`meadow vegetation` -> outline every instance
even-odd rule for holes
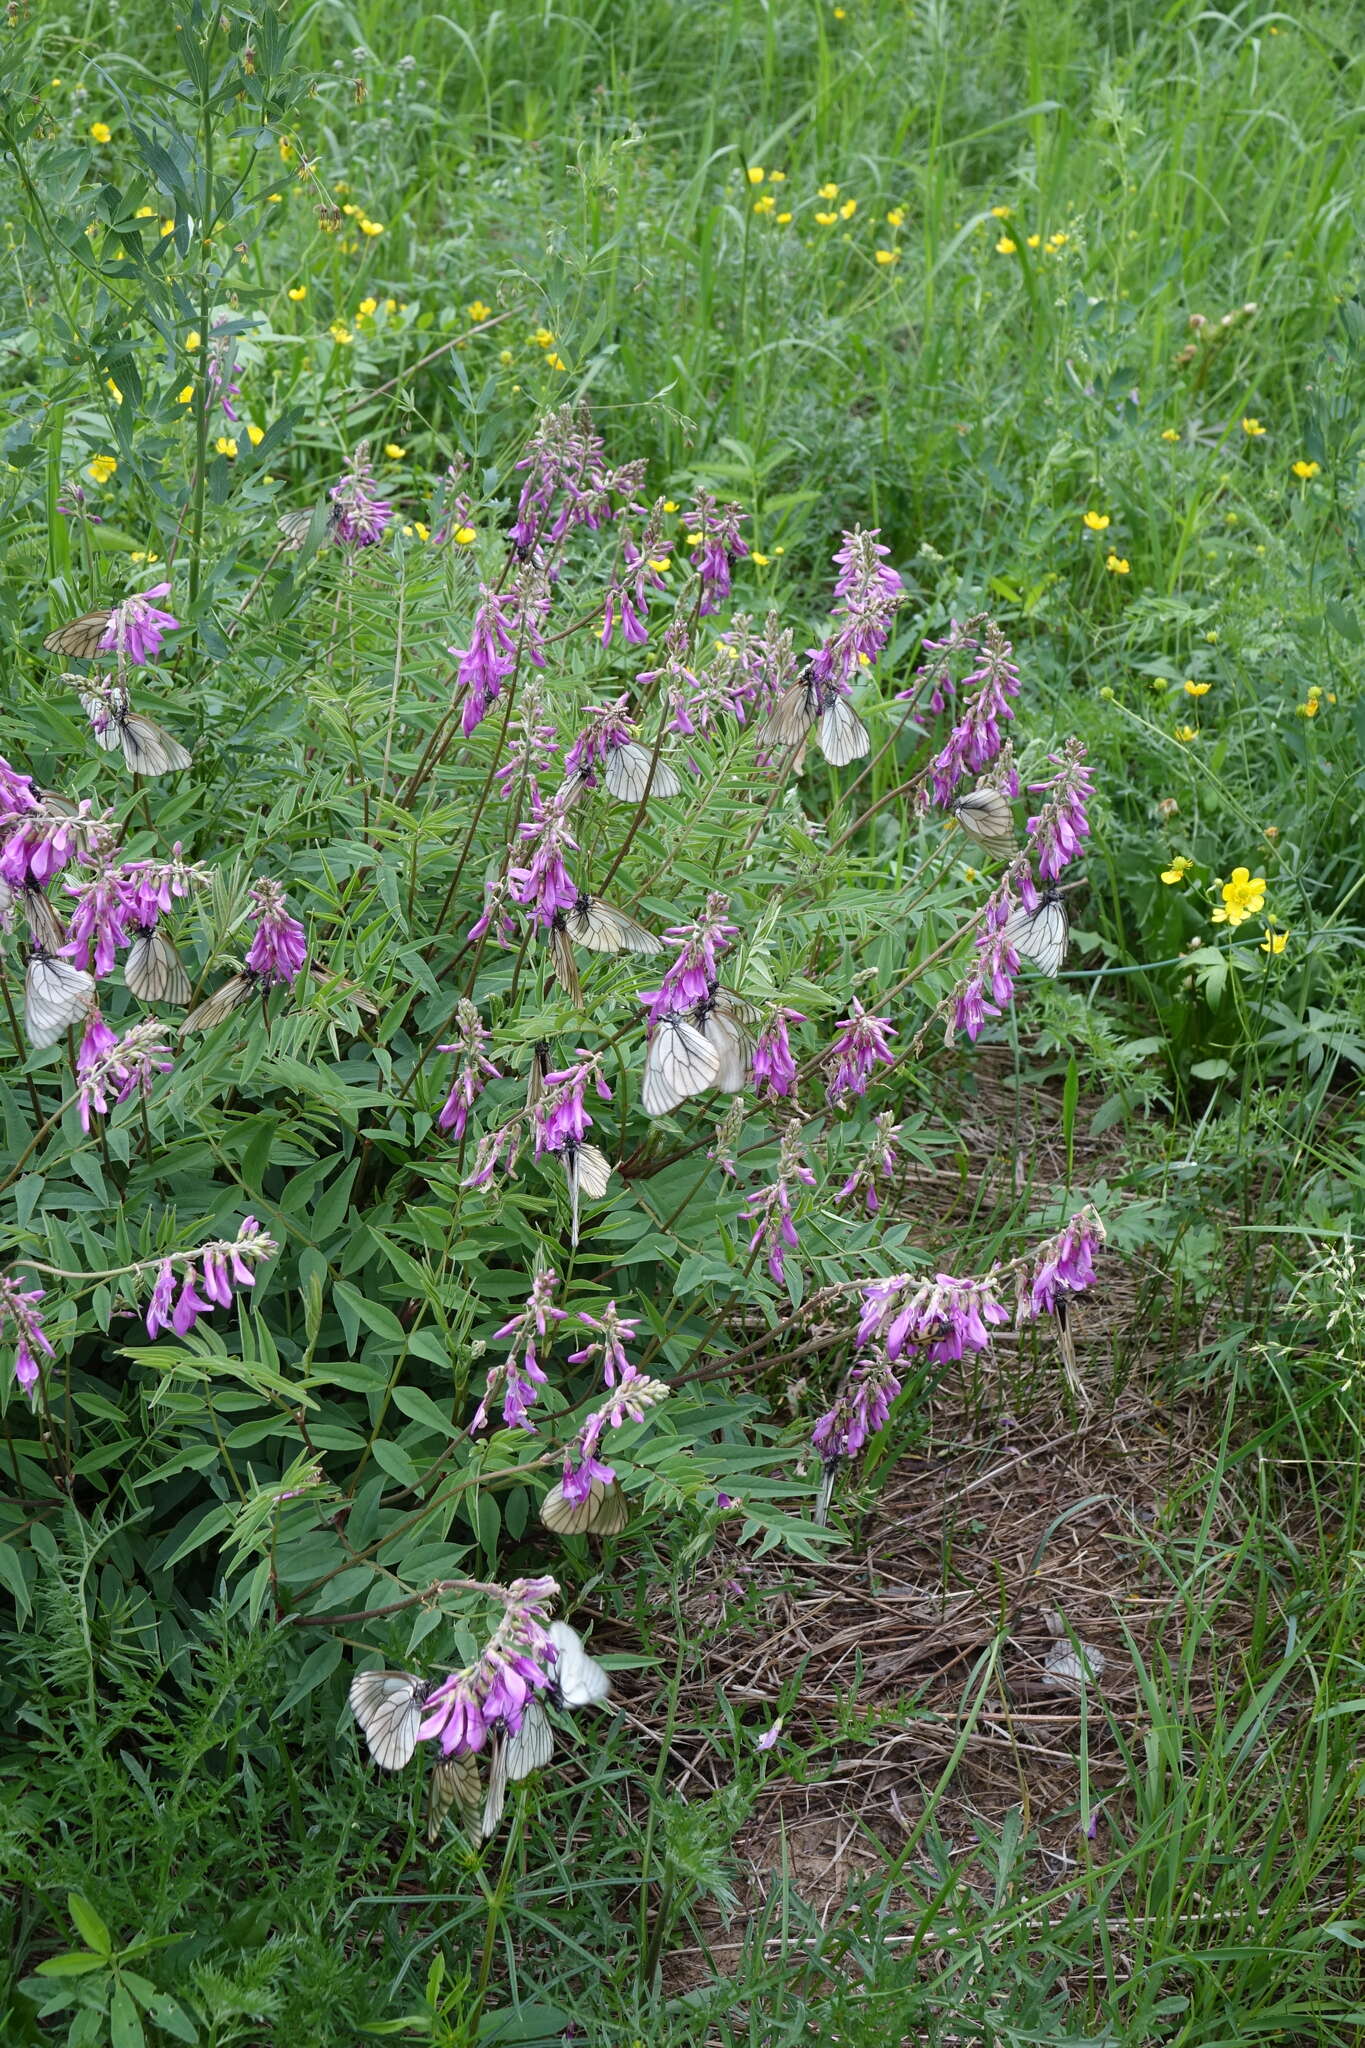
[[[1365,2022],[1360,1653],[1365,800],[1362,54],[1351,8],[702,0],[137,8],[18,3],[0,43],[0,211],[8,260],[0,437],[0,884],[4,884],[0,1534],[0,2039],[29,2045],[479,2043],[1355,2043]],[[484,1795],[530,1705],[555,1747],[483,1828]],[[384,1706],[393,1756],[347,1707],[357,1670],[414,1674]]]

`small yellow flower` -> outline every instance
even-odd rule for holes
[[[398,303],[392,296],[385,299],[385,311],[392,314],[398,310]]]
[[[679,508],[678,501],[666,500],[663,507],[665,513],[672,514],[676,513]]]
[[[1049,237],[1047,247],[1051,252],[1056,253],[1067,244],[1070,238],[1065,232],[1056,231]]]
[[[1268,926],[1259,949],[1268,955],[1278,956],[1284,952],[1289,934],[1287,930],[1283,931],[1274,930],[1273,926]]]
[[[995,244],[996,253],[1008,256],[1017,252],[1017,243],[1010,237],[1006,235],[1000,237]]]
[[[230,459],[235,458],[237,453],[237,443],[234,438],[226,436],[218,436],[214,443],[215,452]]]
[[[886,223],[898,229],[903,224],[906,216],[904,208],[898,206],[889,210],[886,215]]]
[[[343,214],[347,217],[359,217],[361,209],[355,205],[349,203],[342,207]],[[339,184],[336,189],[340,191],[348,188]]]
[[[768,179],[770,183],[779,183],[786,182],[787,176],[786,171],[779,169],[775,169],[768,172]]]
[[[1161,436],[1162,440],[1171,443],[1177,442],[1180,438],[1179,431],[1173,428],[1168,428],[1162,431]]]
[[[1007,205],[996,205],[990,209],[991,216],[1002,221],[1012,218],[1013,208]]]
[[[1315,461],[1298,460],[1292,466],[1292,472],[1295,477],[1303,481],[1310,480],[1320,474],[1320,465]]]
[[[775,211],[776,205],[775,197],[771,194],[765,194],[754,201],[752,210],[757,214],[764,216],[770,215]]]
[[[96,121],[89,127],[89,136],[98,144],[103,145],[109,143],[112,138],[112,131],[108,124],[101,121]]]
[[[858,203],[854,197],[844,201],[839,208],[840,216],[846,220],[851,219],[856,214]]]
[[[828,201],[837,198],[840,188],[837,183],[827,182],[818,187],[817,197]]]
[[[281,160],[286,163],[292,161],[294,154],[294,150],[292,144],[282,137],[278,143],[278,151]]]
[[[834,225],[838,217],[836,213],[827,211],[817,211],[814,216],[815,221],[822,226]]]
[[[557,352],[550,351],[545,354],[545,362],[553,371],[564,372],[568,366]]]
[[[252,447],[259,447],[265,436],[265,430],[254,424],[248,424],[246,428],[247,437]]]
[[[1244,416],[1241,421],[1241,426],[1245,435],[1250,438],[1262,437],[1266,434],[1267,430],[1259,420],[1253,416]]]
[[[375,298],[367,296],[359,302],[357,313],[359,317],[369,317],[378,311],[378,303]]]
[[[339,345],[348,345],[352,339],[351,331],[340,320],[330,324],[329,332],[334,341]]]
[[[393,442],[384,445],[384,453],[387,458],[393,461],[400,461],[404,459],[407,451],[401,446]]]
[[[1035,250],[1039,248],[1042,240],[1041,235],[1035,233],[1026,237],[1026,246],[1031,250]]]
[[[292,302],[299,303],[303,302],[307,296],[307,286],[299,285],[288,289],[287,296]]]
[[[492,309],[484,302],[479,297],[466,306],[467,317],[473,322],[480,323],[490,318]]]
[[[266,195],[266,203],[271,204],[277,204],[281,203],[282,195],[277,192]]]
[[[476,531],[472,526],[462,525],[455,529],[453,537],[456,543],[462,546],[472,545],[476,538]]]
[[[429,529],[423,522],[418,521],[405,524],[401,527],[401,533],[406,537],[415,537],[423,541],[429,540]]]
[[[533,332],[528,338],[529,342],[543,349],[548,349],[553,345],[555,338],[554,332],[543,326]]]
[[[771,557],[765,554],[755,550],[751,551],[750,558],[753,563],[758,566],[763,567],[770,565]]]
[[[1309,689],[1307,700],[1296,707],[1297,714],[1306,718],[1315,718],[1319,712],[1323,693],[1320,685],[1312,685]]]
[[[174,219],[169,217],[163,219],[160,226],[160,237],[165,238],[173,234],[175,227],[175,223]]]
[[[671,568],[671,558],[666,555],[648,559],[648,567],[656,573],[663,574]]]
[[[747,170],[746,176],[749,184],[755,186],[762,184],[765,178],[765,170],[760,166],[750,166]]]
[[[776,220],[777,224],[785,225],[791,223],[793,216],[790,211],[783,211],[776,214]]]
[[[361,232],[366,236],[371,238],[383,235],[385,224],[368,219],[362,219],[359,224]]]
[[[106,378],[106,387],[113,397],[116,404],[121,404],[123,399],[123,393],[116,383],[112,376]]]
[[[690,547],[696,547],[701,545],[703,538],[703,534],[699,531],[685,534],[686,544]]]
[[[135,210],[134,218],[139,219],[155,217],[156,209],[148,205],[143,205]]]
[[[1192,743],[1198,736],[1198,728],[1188,725],[1181,725],[1174,728],[1174,737],[1183,744]]]
[[[899,250],[879,249],[875,250],[875,260],[878,265],[887,266],[895,264],[899,259]]]
[[[1180,883],[1193,865],[1192,858],[1177,854],[1172,859],[1170,866],[1162,871],[1160,878],[1163,883],[1173,885]]]
[[[505,366],[511,365],[514,360],[513,350],[504,347],[499,353],[498,361]]]
[[[1090,530],[1097,533],[1101,533],[1108,529],[1112,521],[1109,514],[1088,510],[1083,515],[1083,524]]]
[[[840,6],[835,6],[832,11],[834,20],[843,21],[847,19],[847,10]]]
[[[1184,692],[1191,697],[1198,698],[1203,696],[1210,691],[1212,684],[1206,681],[1202,682],[1187,678],[1183,686]]]
[[[194,394],[194,384],[187,384],[176,394],[176,403],[184,405],[190,404]]]
[[[187,352],[193,352],[199,349],[201,342],[201,337],[198,330],[190,330],[186,336],[185,345]]]
[[[1235,927],[1252,915],[1259,913],[1263,909],[1266,887],[1265,877],[1251,877],[1248,868],[1242,866],[1233,869],[1231,879],[1221,885],[1221,907],[1212,913],[1212,921]]]
[[[1107,556],[1105,566],[1109,572],[1118,575],[1126,575],[1130,573],[1130,561],[1111,551]]]
[[[112,478],[117,469],[117,459],[110,455],[99,455],[94,457],[88,466],[87,473],[96,484],[102,485]]]

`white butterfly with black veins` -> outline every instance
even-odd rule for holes
[[[635,741],[608,749],[601,764],[600,777],[597,768],[581,770],[568,778],[562,786],[558,798],[561,808],[568,809],[589,789],[598,786],[598,780],[617,801],[639,804],[647,797],[670,798],[681,794],[682,784],[675,770],[666,762]]]
[[[453,1805],[458,1808],[462,1825],[473,1826],[480,1819],[484,1802],[484,1794],[477,1763],[470,1753],[458,1753],[448,1757],[437,1755],[431,1767],[426,1819],[426,1838],[429,1845],[435,1845],[444,1820]]]
[[[98,608],[64,624],[45,637],[42,644],[46,651],[86,660],[94,660],[101,651],[101,642],[108,630],[112,614],[110,608]]]
[[[552,1695],[560,1705],[572,1709],[587,1705],[601,1705],[610,1695],[610,1679],[605,1669],[586,1653],[580,1635],[566,1623],[555,1621],[549,1625],[548,1632],[558,1651],[551,1690]]]
[[[92,720],[92,734],[99,749],[112,752],[122,749],[125,762],[132,772],[151,777],[182,771],[192,765],[192,753],[173,735],[150,718],[131,710],[127,690],[115,687],[104,697],[82,692],[83,706]]]
[[[56,953],[64,943],[65,935],[61,920],[47,896],[33,884],[27,882],[16,891],[10,891],[10,907],[15,904],[23,911],[30,936],[34,944],[48,953]]]
[[[668,1014],[655,1021],[645,1056],[641,1096],[642,1107],[649,1117],[665,1116],[687,1098],[718,1084],[721,1062],[717,1048],[697,1025],[678,1015]]]
[[[71,1026],[82,1021],[95,999],[96,987],[93,976],[64,959],[50,955],[36,942],[29,953],[25,982],[25,1027],[30,1043],[40,1050],[55,1044]]]
[[[756,1007],[719,984],[695,1012],[698,1028],[717,1055],[717,1073],[712,1085],[722,1092],[732,1094],[743,1092],[748,1082],[755,1039],[745,1026],[760,1015]]]
[[[424,1705],[429,1689],[427,1682],[408,1672],[371,1671],[358,1674],[348,1691],[349,1706],[362,1731],[371,1757],[382,1770],[395,1771],[403,1769],[415,1752]]]
[[[582,988],[568,934],[565,911],[556,911],[549,931],[549,940],[554,978],[574,1008],[582,1008]]]
[[[260,976],[254,970],[243,968],[198,1005],[182,1023],[180,1029],[182,1034],[211,1029],[249,1001],[260,986]]]
[[[173,944],[155,925],[137,926],[137,933],[124,965],[125,983],[131,993],[145,1002],[183,1005],[188,1003],[191,993],[190,979]]]
[[[599,1201],[607,1194],[612,1168],[603,1153],[594,1145],[568,1142],[561,1152],[571,1203],[571,1244],[576,1248],[579,1238],[580,1198]]]
[[[759,750],[766,753],[787,752],[801,747],[818,722],[818,743],[830,765],[843,766],[870,751],[870,736],[846,696],[834,686],[804,678],[786,688],[772,711],[756,730],[755,737]]]
[[[553,1752],[553,1732],[549,1718],[539,1700],[531,1698],[524,1707],[519,1728],[514,1732],[500,1731],[494,1735],[490,1756],[489,1782],[480,1825],[481,1835],[486,1839],[496,1831],[504,1810],[508,1782],[519,1782],[549,1763]]]
[[[287,550],[296,551],[303,548],[313,530],[315,521],[318,523],[319,546],[326,544],[334,538],[341,519],[340,507],[334,504],[288,511],[278,517],[277,527],[283,538],[283,545]]]
[[[581,891],[572,909],[557,914],[563,921],[565,930],[575,943],[592,952],[611,954],[621,953],[654,954],[664,950],[663,941],[624,913],[600,899]]]
[[[952,804],[952,814],[964,830],[981,844],[992,857],[1008,860],[1013,854],[1017,844],[1014,817],[1008,801],[1001,791],[991,787],[982,787],[961,796]]]
[[[1021,904],[1010,915],[1003,928],[1002,937],[1015,951],[1021,960],[1029,961],[1051,978],[1058,974],[1066,956],[1069,940],[1069,919],[1061,896],[1055,891],[1048,891],[1041,899],[1036,910],[1029,912]]]
[[[540,1508],[541,1521],[556,1534],[565,1535],[595,1534],[601,1536],[618,1534],[628,1525],[629,1505],[619,1483],[593,1480],[583,1501],[575,1502],[566,1498],[561,1481],[557,1482],[545,1495]]]

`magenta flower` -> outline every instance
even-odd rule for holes
[[[826,1465],[858,1454],[870,1438],[886,1424],[892,1404],[901,1388],[889,1362],[864,1360],[854,1365],[833,1407],[816,1422],[810,1442]]]
[[[841,570],[836,584],[833,629],[820,648],[808,650],[809,678],[824,689],[846,690],[851,679],[880,655],[886,644],[894,617],[906,594],[900,575],[884,563],[891,550],[880,543],[878,530],[867,531],[857,527],[843,535],[843,545],[834,557]]]
[[[611,1092],[594,1057],[584,1054],[580,1064],[567,1069],[546,1073],[541,1090],[531,1111],[536,1156],[574,1150],[584,1142],[593,1119],[586,1109],[584,1097],[588,1081],[592,1080],[600,1100],[611,1101]]]
[[[869,1283],[862,1291],[863,1305],[857,1332],[858,1346],[876,1345],[893,1364],[908,1351],[924,1350],[933,1363],[961,1358],[967,1351],[984,1351],[990,1343],[990,1329],[1010,1319],[998,1296],[999,1274],[995,1270],[984,1276],[960,1279],[942,1273],[928,1280],[907,1274]]]
[[[531,909],[539,922],[548,930],[554,923],[556,913],[573,908],[578,899],[578,889],[568,873],[564,858],[565,851],[577,851],[577,845],[571,835],[566,814],[556,806],[545,807],[537,792],[532,792],[532,817],[518,826],[518,833],[530,846],[530,858],[526,865],[508,867],[511,899]]]
[[[121,1041],[117,1039],[96,1011],[92,1011],[77,1059],[79,1114],[83,1130],[89,1133],[91,1113],[108,1114],[110,1099],[119,1104],[135,1094],[150,1095],[156,1075],[171,1071],[170,1047],[161,1040],[162,1025],[155,1017],[132,1026]]]
[[[728,896],[713,891],[707,898],[703,918],[689,926],[672,928],[665,935],[683,941],[678,957],[666,971],[657,990],[639,992],[639,1000],[646,1006],[651,1024],[665,1016],[679,1014],[711,999],[718,979],[717,956],[727,948],[738,928],[727,920]]]
[[[218,328],[211,332],[206,361],[206,377],[209,386],[218,394],[222,409],[228,420],[235,423],[239,417],[231,402],[232,398],[240,395],[240,385],[233,380],[236,367],[236,337]]]
[[[800,1145],[800,1124],[794,1121],[782,1137],[777,1178],[773,1183],[755,1190],[749,1197],[742,1212],[742,1219],[755,1225],[749,1243],[749,1251],[764,1249],[770,1274],[775,1284],[783,1284],[787,1251],[797,1249],[799,1240],[793,1217],[793,1201],[799,1197],[799,1185],[815,1186],[815,1177],[802,1159]]]
[[[361,441],[349,461],[348,472],[329,494],[338,511],[334,514],[336,538],[351,547],[366,547],[378,544],[392,517],[392,505],[376,495],[367,442]]]
[[[260,1226],[255,1216],[246,1216],[234,1240],[213,1241],[189,1253],[172,1253],[157,1261],[157,1276],[146,1318],[147,1335],[154,1339],[167,1326],[183,1337],[188,1334],[200,1316],[212,1312],[214,1305],[227,1305],[231,1297],[228,1279],[242,1288],[255,1287],[256,1267],[275,1253],[278,1244]],[[209,1299],[200,1294],[198,1282],[202,1279]],[[181,1282],[178,1294],[175,1287],[178,1270]]]
[[[146,1327],[149,1338],[155,1339],[161,1329],[170,1327],[173,1310],[176,1274],[173,1259],[165,1258],[158,1266],[157,1277],[146,1315]]]
[[[645,1377],[627,1362],[608,1399],[587,1418],[574,1443],[566,1451],[560,1486],[564,1496],[572,1505],[580,1505],[587,1499],[594,1483],[610,1486],[616,1479],[616,1470],[597,1455],[606,1429],[618,1430],[627,1422],[643,1422],[649,1410],[668,1397],[668,1385]]]
[[[986,623],[977,667],[961,684],[964,694],[972,684],[976,685],[958,721],[931,764],[932,798],[943,807],[950,803],[958,782],[967,772],[979,773],[995,759],[1003,745],[1002,724],[1014,717],[1010,700],[1018,694],[1019,676],[1010,645],[994,623]]]
[[[888,1040],[897,1034],[887,1018],[869,1015],[856,997],[851,1004],[852,1016],[840,1021],[839,1035],[823,1058],[822,1064],[827,1073],[826,1100],[832,1108],[854,1095],[864,1096],[875,1064],[879,1062],[892,1066],[895,1057]]]
[[[546,1269],[537,1274],[522,1310],[495,1332],[495,1340],[512,1339],[506,1359],[488,1369],[483,1396],[469,1429],[472,1435],[486,1426],[490,1403],[501,1394],[503,1425],[536,1434],[535,1425],[528,1420],[528,1412],[538,1398],[538,1388],[548,1383],[537,1353],[537,1343],[544,1343],[556,1323],[565,1320],[568,1312],[553,1306],[553,1294],[559,1280],[553,1270]]]
[[[102,978],[113,970],[117,949],[130,943],[129,926],[138,922],[139,870],[121,860],[112,837],[101,832],[91,838],[81,857],[81,872],[65,881],[65,890],[77,899],[68,924],[68,942],[62,949],[76,964]]]
[[[14,1278],[0,1275],[0,1333],[13,1338],[15,1344],[14,1373],[18,1385],[31,1402],[35,1400],[42,1359],[54,1357],[54,1350],[44,1331],[38,1305],[44,1298],[44,1290],[37,1288],[25,1291]]]
[[[500,1070],[486,1057],[484,1050],[490,1036],[474,1005],[463,998],[457,1008],[456,1019],[459,1035],[456,1041],[439,1046],[437,1050],[458,1055],[459,1062],[448,1096],[437,1118],[438,1129],[451,1132],[457,1141],[463,1137],[470,1109],[489,1081],[501,1078]]]
[[[526,473],[510,536],[519,557],[525,560],[536,551],[553,551],[571,527],[581,524],[594,531],[615,517],[612,497],[624,498],[627,508],[639,510],[634,501],[643,481],[644,463],[630,463],[614,471],[606,466],[604,445],[593,430],[586,410],[567,406],[541,417],[517,469]]]
[[[174,616],[155,607],[150,600],[170,594],[171,584],[164,581],[153,586],[143,593],[129,596],[112,608],[107,626],[99,642],[99,651],[115,653],[119,664],[142,665],[159,657],[162,640],[167,632],[178,629],[180,622]]]
[[[616,1386],[618,1375],[623,1381],[634,1371],[624,1346],[636,1342],[639,1321],[619,1316],[615,1299],[609,1301],[600,1319],[585,1312],[579,1312],[578,1322],[588,1329],[600,1333],[601,1341],[589,1343],[569,1356],[569,1363],[591,1363],[601,1355],[603,1381],[609,1387]]]
[[[745,515],[741,508],[733,504],[720,505],[708,492],[698,489],[694,509],[687,516],[687,524],[701,533],[700,544],[689,558],[701,581],[703,591],[698,615],[704,617],[715,612],[730,597],[733,568],[739,559],[748,555],[749,549],[738,528]]]
[[[885,1111],[874,1119],[875,1138],[855,1171],[840,1188],[836,1199],[841,1202],[862,1196],[869,1214],[876,1214],[880,1206],[877,1184],[878,1175],[888,1180],[894,1175],[896,1161],[896,1145],[901,1127],[893,1121],[894,1111]]]
[[[648,532],[642,545],[638,547],[629,534],[622,535],[622,553],[626,573],[614,577],[607,590],[601,641],[603,647],[609,647],[618,623],[625,643],[644,646],[649,640],[648,611],[650,595],[667,587],[662,576],[653,565],[653,558],[657,558],[657,544]]]
[[[1067,1294],[1081,1292],[1093,1284],[1095,1278],[1094,1253],[1106,1241],[1102,1223],[1095,1209],[1089,1205],[1072,1217],[1062,1232],[1037,1247],[1031,1267],[1022,1278],[1018,1302],[1022,1317],[1057,1312],[1059,1301]]]
[[[485,1132],[477,1148],[474,1168],[462,1183],[466,1187],[483,1187],[490,1184],[495,1173],[500,1170],[510,1174],[514,1171],[521,1144],[521,1121],[519,1117],[496,1130]]]
[[[1069,863],[1080,855],[1090,831],[1086,805],[1094,790],[1085,761],[1085,747],[1078,739],[1071,739],[1063,754],[1049,757],[1060,772],[1050,780],[1029,785],[1031,793],[1051,793],[1039,815],[1028,818],[1027,829],[1035,854],[1038,873],[1045,881],[1055,880]]]
[[[786,1097],[794,1091],[797,1078],[797,1067],[791,1051],[788,1034],[788,1023],[806,1021],[804,1015],[788,1008],[779,1008],[756,1039],[752,1056],[752,1072],[759,1095],[766,1092],[775,1097]]]
[[[246,970],[257,977],[263,987],[293,982],[304,967],[307,957],[306,937],[302,925],[286,912],[287,897],[282,887],[271,879],[262,877],[252,887],[250,916],[256,925],[256,931],[245,961]]]
[[[90,835],[104,831],[102,823],[91,818],[89,800],[83,800],[74,815],[43,804],[0,821],[0,830],[6,831],[0,850],[0,878],[15,890],[31,888],[40,890],[71,861]]]
[[[445,1756],[480,1752],[495,1727],[514,1734],[519,1730],[527,1703],[552,1684],[557,1651],[548,1629],[549,1607],[559,1588],[553,1578],[514,1581],[503,1596],[506,1605],[501,1622],[475,1663],[449,1676],[426,1694],[418,1739],[438,1741]]]

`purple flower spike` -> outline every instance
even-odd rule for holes
[[[824,1057],[823,1064],[829,1075],[826,1090],[826,1100],[832,1108],[852,1096],[864,1096],[875,1063],[894,1064],[895,1057],[888,1040],[896,1034],[888,1018],[869,1015],[855,997],[851,1004],[852,1015],[839,1023],[840,1034]]]
[[[25,1395],[33,1402],[42,1368],[41,1359],[54,1357],[54,1350],[44,1331],[38,1305],[44,1298],[44,1290],[37,1288],[25,1291],[14,1278],[0,1275],[0,1332],[13,1338],[15,1345],[14,1372],[17,1383]]]
[[[457,1007],[456,1018],[459,1035],[456,1041],[439,1046],[437,1050],[458,1055],[459,1063],[450,1091],[437,1119],[438,1128],[451,1133],[457,1141],[463,1137],[470,1109],[489,1081],[501,1078],[500,1070],[486,1057],[485,1050],[490,1034],[484,1026],[474,1005],[463,998]]]
[[[1038,874],[1046,881],[1055,880],[1070,862],[1079,856],[1090,831],[1086,806],[1094,791],[1085,760],[1085,747],[1078,739],[1071,739],[1063,754],[1049,757],[1060,772],[1050,780],[1029,785],[1032,793],[1048,793],[1048,801],[1039,814],[1028,819],[1027,830],[1035,852]]]
[[[766,1092],[775,1097],[786,1097],[792,1094],[797,1080],[797,1067],[789,1044],[788,1029],[789,1023],[806,1021],[804,1015],[787,1008],[779,1008],[755,1042],[751,1066],[755,1084],[760,1094]]]
[[[164,634],[180,627],[178,619],[154,606],[150,600],[170,594],[170,582],[161,582],[141,594],[129,596],[112,608],[107,626],[99,642],[100,652],[113,652],[120,664],[141,665],[158,658]]]
[[[302,925],[286,912],[286,893],[279,884],[267,878],[259,878],[251,892],[251,915],[257,928],[245,962],[247,971],[258,976],[263,987],[293,982],[304,967],[307,957],[306,937]]]
[[[335,535],[344,544],[356,548],[372,546],[379,542],[392,518],[392,504],[376,496],[367,442],[360,442],[350,459],[347,475],[331,489],[330,496],[337,509],[335,516]]]
[[[800,1185],[815,1186],[815,1177],[801,1157],[799,1122],[793,1122],[782,1138],[777,1178],[773,1183],[751,1194],[742,1212],[743,1220],[755,1225],[749,1243],[750,1252],[764,1249],[770,1274],[776,1285],[784,1284],[786,1253],[797,1248],[799,1240],[793,1217],[793,1201],[798,1197]]]

